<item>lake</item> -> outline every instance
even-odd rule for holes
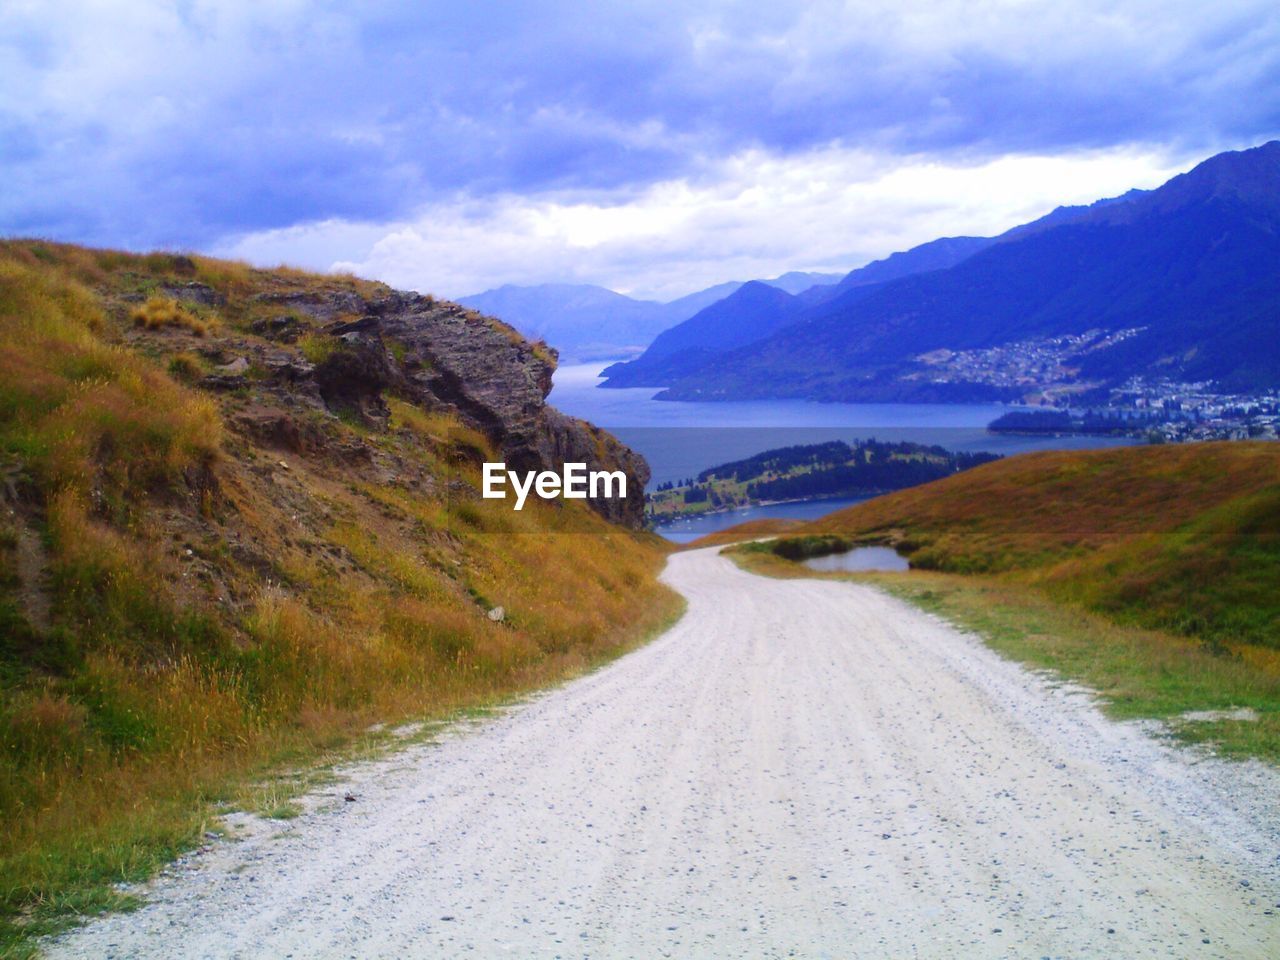
[[[841,440],[848,442],[871,438],[940,445],[950,450],[1007,454],[1046,449],[1088,448],[1133,443],[1125,439],[1092,437],[1035,437],[988,433],[986,425],[1011,408],[1000,404],[843,404],[793,400],[718,402],[655,401],[656,388],[598,389],[607,361],[559,367],[548,401],[563,412],[601,426],[646,457],[652,472],[649,490],[664,482],[681,482],[710,467],[778,447]],[[827,500],[776,504],[705,516],[658,528],[663,535],[683,542],[746,520],[774,517],[812,519],[858,500]]]
[[[879,546],[855,547],[844,552],[809,558],[803,561],[804,566],[817,571],[832,572],[902,571],[909,570],[908,560],[891,547]]]
[[[828,499],[784,502],[745,507],[719,512],[701,514],[657,526],[655,530],[665,538],[677,543],[687,543],[707,534],[712,533],[752,520],[771,518],[781,518],[801,520],[813,520],[832,512],[864,501],[869,498],[832,498]]]

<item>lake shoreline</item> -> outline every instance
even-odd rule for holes
[[[1037,450],[1083,448],[1132,444],[1134,440],[1077,436],[1056,438],[1001,436],[987,431],[987,425],[1010,408],[1004,404],[856,404],[801,401],[699,402],[654,400],[654,388],[598,389],[599,375],[607,362],[560,365],[546,402],[566,415],[582,419],[608,431],[647,460],[650,468],[649,489],[664,483],[680,484],[710,467],[749,457],[771,449],[839,440],[849,442],[872,439],[940,446],[955,453],[988,453],[1007,455]],[[867,498],[828,497],[767,502],[653,519],[653,531],[667,539],[685,540],[754,518],[814,519],[829,511]]]
[[[658,528],[673,525],[682,521],[711,516],[716,516],[743,510],[797,504],[817,504],[827,502],[842,502],[853,500],[861,502],[894,492],[893,490],[876,490],[872,491],[852,491],[826,497],[804,497],[773,500],[760,500],[685,514],[672,514],[664,518],[652,520],[648,527],[658,533]]]

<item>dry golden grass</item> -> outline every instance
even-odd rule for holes
[[[171,327],[185,329],[200,337],[206,336],[214,324],[211,318],[198,316],[174,299],[166,297],[154,296],[133,310],[130,317],[136,325],[149,330],[158,330]]]
[[[565,678],[619,654],[672,618],[679,600],[655,581],[666,550],[653,536],[614,529],[580,505],[532,504],[519,514],[478,496],[478,463],[493,454],[485,437],[451,418],[392,400],[392,428],[374,431],[324,419],[308,452],[283,455],[227,427],[225,416],[246,398],[202,393],[183,384],[201,364],[177,339],[134,326],[129,304],[139,289],[193,278],[212,285],[226,300],[227,323],[206,333],[233,350],[258,288],[380,288],[350,279],[259,271],[242,265],[156,253],[140,257],[50,244],[0,242],[0,451],[23,494],[0,522],[0,821],[0,952],[17,949],[67,916],[119,904],[110,882],[143,876],[208,830],[220,801],[253,793],[249,786],[282,763],[301,764],[360,738],[371,723],[448,715]],[[16,575],[22,529],[37,532],[50,623],[32,624],[30,586]],[[415,486],[389,480],[370,456],[351,460],[330,452],[367,446]],[[260,805],[287,811],[287,801],[267,796]],[[507,611],[502,623],[485,616],[497,604]]]
[[[204,375],[204,368],[198,356],[188,351],[183,351],[170,358],[167,369],[170,375],[181,382],[190,384],[200,380]]]
[[[871,500],[797,528],[796,536],[835,535],[853,540],[894,542],[909,554],[913,567],[962,573],[995,574],[1035,583],[1060,600],[1077,603],[1121,621],[1197,636],[1211,643],[1280,644],[1280,594],[1272,588],[1280,581],[1280,444],[1265,442],[1222,442],[1028,454],[980,467],[947,479]]]

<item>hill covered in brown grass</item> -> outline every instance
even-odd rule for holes
[[[842,543],[877,541],[896,544],[915,568],[1015,578],[1044,588],[1055,598],[1077,603],[1121,621],[1201,637],[1212,643],[1242,642],[1280,648],[1280,454],[1280,443],[1225,442],[1026,454],[985,465],[944,480],[888,495],[840,511],[790,532],[797,537],[836,537]]]
[[[0,919],[19,940],[59,915],[115,902],[103,883],[137,876],[198,839],[212,802],[229,797],[252,772],[350,740],[373,722],[444,714],[556,680],[625,649],[673,614],[677,599],[655,581],[665,550],[656,537],[635,530],[646,465],[612,437],[545,406],[555,356],[499,322],[453,305],[360,280],[168,254],[133,255],[37,242],[0,242],[0,776]],[[629,472],[633,497],[625,503],[530,503],[522,512],[479,496],[479,463],[496,458],[524,470],[578,460]]]

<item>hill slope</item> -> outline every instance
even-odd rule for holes
[[[786,325],[803,307],[802,301],[784,291],[757,280],[744,285],[727,297],[705,308],[690,318],[659,334],[640,357],[633,361],[611,365],[604,371],[609,387],[662,386],[674,369],[695,370],[716,356],[764,339]]]
[[[1123,621],[1200,637],[1213,643],[1242,642],[1280,648],[1280,597],[1273,587],[1280,582],[1280,443],[1234,442],[1119,448],[1027,454],[985,465],[944,480],[867,501],[795,530],[796,534],[893,541],[909,556],[913,567],[964,573],[998,574],[1027,580],[1062,598]]]
[[[1133,375],[1219,381],[1229,390],[1280,386],[1280,342],[1274,335],[1280,291],[1280,141],[1250,150],[1216,156],[1158,189],[1027,225],[948,269],[891,280],[862,291],[855,288],[796,317],[778,333],[669,380],[669,398],[805,397],[830,400],[1012,398],[1026,390],[975,377],[964,359],[942,365],[929,354],[950,355],[1005,347],[1015,354],[1049,337],[1087,336],[1094,345],[1066,359],[1067,376],[1084,386],[1114,383]]]
[[[210,800],[233,795],[245,774],[287,755],[298,758],[349,739],[375,721],[439,714],[555,679],[619,651],[672,612],[674,598],[655,582],[665,549],[652,536],[610,524],[599,514],[634,523],[633,504],[530,503],[522,512],[479,496],[479,461],[500,458],[529,468],[578,459],[629,470],[637,496],[647,471],[642,461],[607,435],[544,406],[554,363],[507,326],[462,308],[361,281],[164,254],[141,256],[16,240],[0,244],[0,645],[0,925],[22,915],[29,934],[60,910],[91,911],[118,897],[101,884],[143,875],[161,859],[199,840]]]
[[[922,244],[905,251],[897,252],[853,270],[832,287],[814,292],[813,302],[824,302],[835,298],[852,288],[886,282],[919,273],[950,268],[996,242],[996,238],[974,237],[946,237]]]

